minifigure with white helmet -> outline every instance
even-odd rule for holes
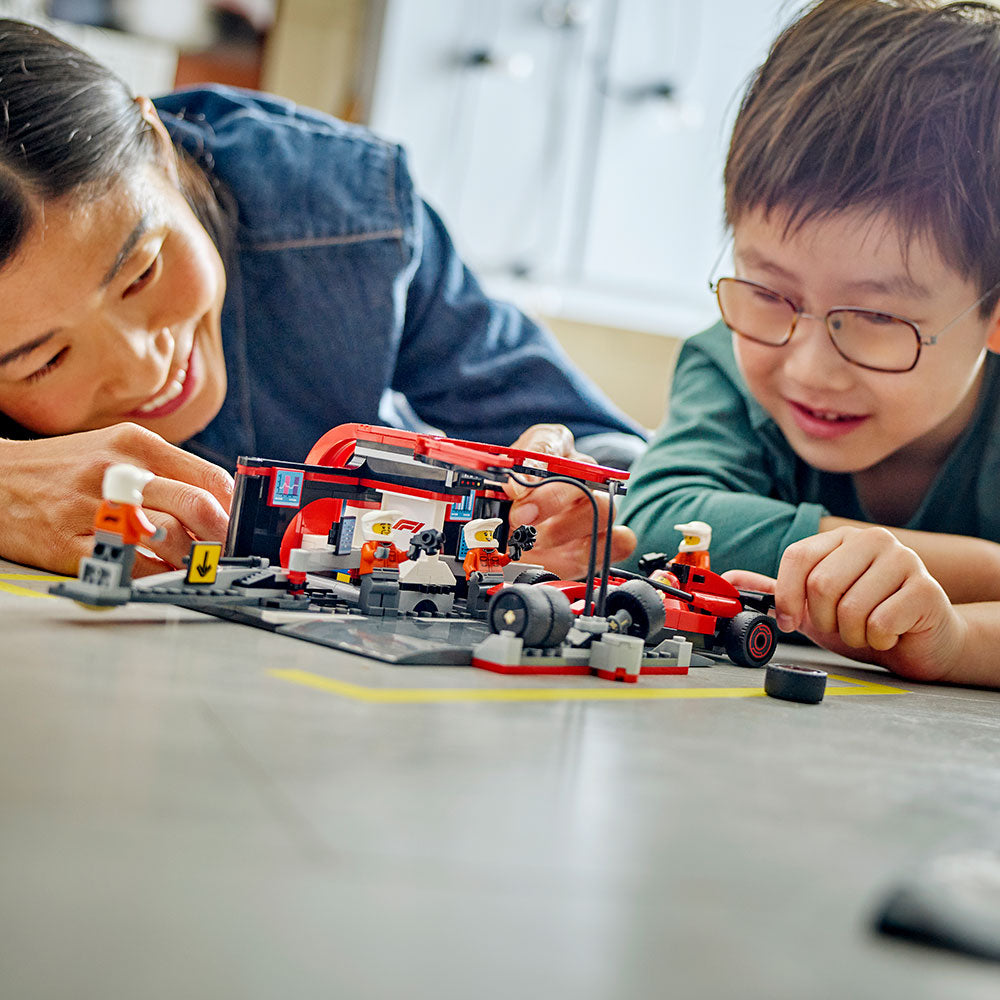
[[[503,567],[511,561],[510,557],[498,550],[499,544],[495,532],[502,523],[501,518],[480,518],[468,522],[463,529],[463,536],[467,550],[463,565],[468,585],[467,608],[470,614],[478,614],[484,611],[488,600],[487,590],[503,582]]]
[[[362,516],[361,521],[364,542],[361,548],[359,569],[360,585],[359,607],[365,613],[371,615],[397,615],[399,596],[399,565],[407,559],[407,554],[392,543],[393,526],[402,515],[397,510],[373,510]]]
[[[95,540],[92,556],[81,564],[81,580],[105,586],[126,586],[131,578],[135,557],[135,546],[146,542],[163,540],[166,533],[164,528],[155,527],[141,508],[144,487],[155,477],[151,472],[126,463],[115,463],[106,468],[102,483],[102,502],[95,517]]]
[[[710,570],[709,550],[712,530],[709,524],[703,521],[697,520],[674,525],[675,530],[682,532],[683,538],[673,562],[688,565],[698,569]]]

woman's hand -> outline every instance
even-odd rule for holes
[[[538,529],[537,541],[525,559],[541,564],[565,580],[586,576],[592,529],[592,507],[583,491],[566,483],[554,483],[531,489],[509,481],[504,488],[514,501],[510,514],[511,527],[529,523]],[[527,429],[513,444],[514,448],[591,463],[591,458],[576,451],[573,435],[565,426],[554,424],[539,424]],[[612,563],[627,558],[635,548],[636,540],[632,531],[623,525],[612,528]],[[600,492],[595,492],[599,513],[597,564],[599,569],[606,533],[608,495]]]
[[[179,567],[193,540],[224,540],[234,481],[226,471],[167,443],[154,433],[135,424],[123,423],[108,428],[31,441],[0,441],[0,504],[6,514],[0,522],[0,558],[74,576],[81,558],[92,553],[95,514],[100,503],[103,473],[111,463],[126,462],[148,470],[155,475],[144,489],[143,509],[155,526],[165,529],[164,539],[148,545],[158,559],[137,551],[134,574],[143,575]]]
[[[806,538],[788,547],[782,555],[777,580],[752,573],[731,570],[723,575],[738,587],[774,592],[778,627],[787,632],[798,630],[828,650],[884,666],[903,676],[930,681],[949,680],[956,667],[960,667],[966,644],[967,624],[914,551],[906,547],[888,529],[841,527]]]

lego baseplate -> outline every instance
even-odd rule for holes
[[[187,583],[184,570],[136,580],[131,587],[101,585],[73,579],[52,586],[51,592],[89,606],[104,607],[130,603],[168,603],[197,610],[212,616],[389,663],[403,665],[471,665],[506,674],[571,675],[596,674],[607,679],[635,680],[640,674],[684,674],[689,666],[708,666],[715,661],[683,649],[673,640],[665,639],[655,647],[646,647],[624,636],[611,636],[580,649],[567,644],[548,650],[529,649],[493,634],[484,620],[465,615],[464,602],[457,600],[453,614],[432,616],[409,614],[380,617],[359,614],[352,604],[351,588],[328,584],[291,596],[284,590],[254,589],[268,577],[266,568],[255,576],[245,565],[220,567],[214,586]]]
[[[92,607],[107,607],[130,603],[167,603],[190,608],[213,616],[391,663],[430,665],[471,664],[472,648],[490,633],[485,623],[473,618],[401,615],[383,618],[358,614],[347,596],[336,588],[320,587],[293,597],[282,591],[257,591],[241,584],[248,579],[246,566],[228,571],[220,568],[220,579],[211,587],[186,583],[184,570],[137,580],[133,586],[110,587],[74,580],[62,581],[49,589],[53,593]]]
[[[317,610],[305,612],[276,612],[268,608],[220,607],[202,606],[199,610],[217,617],[269,630],[281,635],[318,644],[389,663],[403,665],[471,665],[474,647],[490,635],[486,623],[476,619],[427,617],[406,615],[384,618]]]

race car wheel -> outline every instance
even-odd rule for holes
[[[723,638],[727,655],[738,665],[748,667],[762,667],[769,661],[775,650],[777,642],[776,624],[769,616],[751,611],[744,611],[737,614],[726,626]]]
[[[539,645],[546,647],[558,646],[563,642],[574,623],[574,616],[569,598],[563,591],[554,587],[538,586],[534,588],[542,593],[551,606],[552,614],[552,622],[548,632]]]
[[[560,578],[554,573],[537,567],[524,570],[516,576],[513,582],[516,584],[534,584],[557,580]]]
[[[487,618],[491,632],[498,634],[503,631],[510,631],[521,638],[526,647],[546,647],[559,645],[568,632],[573,620],[568,598],[560,591],[554,588],[524,584],[513,584],[496,592],[490,601]]]
[[[613,617],[620,611],[625,611],[631,620],[626,629],[627,634],[645,639],[659,632],[665,625],[665,608],[657,590],[642,580],[630,580],[608,591],[606,599],[605,610],[608,617]]]
[[[827,673],[821,669],[774,663],[767,666],[764,685],[764,690],[767,695],[784,700],[809,704],[818,704],[824,697],[827,679]]]

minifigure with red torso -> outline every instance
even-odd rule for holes
[[[359,576],[370,574],[374,569],[397,569],[401,563],[407,560],[407,554],[391,542],[392,525],[401,515],[396,511],[375,511],[362,517],[362,526],[366,540],[362,546],[360,555]]]
[[[463,537],[467,551],[463,564],[468,584],[466,603],[468,614],[477,615],[484,613],[490,597],[488,590],[504,582],[503,568],[511,562],[520,560],[522,554],[535,546],[536,528],[530,525],[521,525],[511,533],[508,539],[509,554],[500,553],[496,530],[503,523],[501,518],[481,518],[470,521],[463,529]]]
[[[483,575],[502,575],[503,567],[511,561],[510,557],[498,551],[498,541],[495,536],[495,531],[503,521],[499,518],[474,519],[464,526],[463,533],[467,553],[463,562],[463,567],[467,581],[474,572]]]
[[[471,521],[463,527],[463,536],[467,550],[463,565],[468,584],[467,607],[470,614],[478,614],[484,610],[488,599],[488,590],[504,581],[503,567],[512,561],[509,556],[498,551],[498,541],[494,534],[503,521],[499,518],[479,518]]]
[[[101,504],[95,518],[95,531],[104,531],[120,537],[123,543],[129,545],[141,544],[154,538],[158,530],[139,506],[134,504],[117,502],[105,499]]]
[[[95,540],[92,556],[81,563],[81,580],[103,586],[126,586],[130,582],[135,556],[135,547],[147,542],[162,540],[165,536],[165,529],[155,527],[141,507],[144,487],[154,478],[153,473],[125,463],[115,463],[106,469],[102,482],[102,502],[95,517]]]
[[[407,560],[407,554],[392,543],[393,524],[403,515],[397,510],[374,510],[362,516],[361,521],[364,540],[360,554],[359,576],[360,580],[359,607],[365,613],[371,615],[397,615],[399,598],[399,565]]]
[[[711,539],[711,527],[704,521],[693,521],[675,525],[675,529],[684,533],[677,553],[670,562],[674,565],[679,564],[688,566],[694,569],[710,570],[709,546]],[[649,576],[651,580],[673,587],[680,587],[682,582],[677,575],[667,568],[655,569]]]

